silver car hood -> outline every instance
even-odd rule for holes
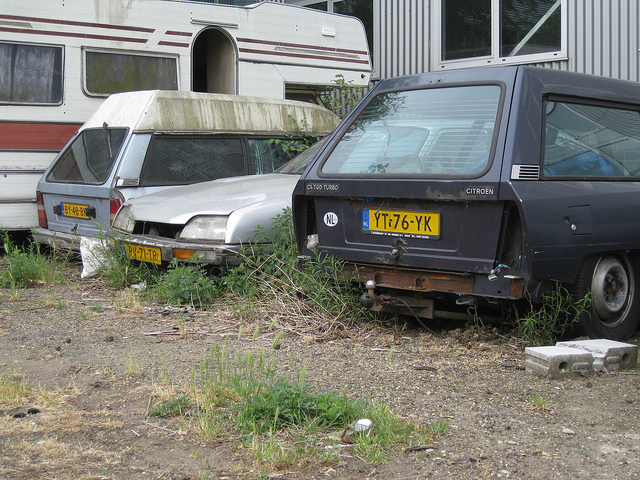
[[[293,190],[300,176],[296,174],[283,174],[273,173],[269,174],[233,177],[168,189],[132,199],[125,204],[131,206],[130,213],[137,220],[175,224],[184,224],[196,215],[228,215],[234,211],[250,205],[282,197],[288,197],[290,203]]]

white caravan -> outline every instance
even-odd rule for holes
[[[0,0],[0,229],[11,230],[29,229],[38,225],[35,194],[38,181],[55,156],[109,94],[126,91],[162,89],[296,99],[312,99],[318,91],[325,89],[341,74],[347,82],[363,86],[368,84],[371,67],[364,28],[359,19],[280,3],[264,2],[243,7],[187,1],[163,0]]]

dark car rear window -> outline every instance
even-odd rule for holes
[[[324,164],[321,170],[322,174],[339,174],[363,176],[385,174],[419,175],[473,176],[480,174],[488,167],[501,92],[499,85],[473,85],[384,93],[376,96],[346,133]]]
[[[46,181],[79,184],[102,184],[109,178],[109,174],[126,137],[127,129],[107,129],[83,130],[62,153],[47,176]]]

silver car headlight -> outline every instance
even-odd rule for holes
[[[134,229],[135,224],[135,220],[134,216],[130,212],[130,205],[126,205],[120,208],[112,224],[112,228],[118,230],[123,231],[128,233],[132,233]]]
[[[226,230],[228,217],[226,216],[197,216],[190,220],[185,226],[179,238],[194,240],[205,240],[223,242],[225,241]]]

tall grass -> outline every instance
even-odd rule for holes
[[[33,241],[29,241],[26,245],[15,245],[8,233],[0,231],[0,236],[4,256],[0,258],[0,287],[15,289],[25,288],[39,284],[64,280],[64,271],[69,259],[69,253],[62,253],[54,249],[52,250]]]

